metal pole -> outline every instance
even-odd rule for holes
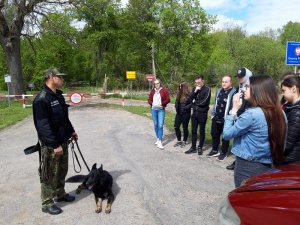
[[[125,93],[124,92],[120,95],[122,95],[122,106],[124,107],[125,106],[124,97]]]
[[[10,106],[10,88],[9,87],[10,83],[7,83],[8,93],[8,98],[9,108]]]
[[[131,101],[132,99],[132,93],[133,95],[132,90],[132,80],[130,80],[130,87],[131,97]]]
[[[22,94],[22,101],[23,107],[25,110],[26,107],[26,103],[25,96],[26,95]]]
[[[156,75],[155,67],[154,54],[154,50],[155,52],[154,47],[154,43],[152,43],[152,73],[155,77]]]

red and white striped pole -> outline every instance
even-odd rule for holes
[[[124,107],[125,106],[124,97],[124,95],[126,94],[122,93],[122,106]]]
[[[22,94],[22,103],[24,110],[26,107],[26,101],[25,96],[26,95]]]

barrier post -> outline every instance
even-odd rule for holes
[[[26,101],[25,96],[26,95],[22,94],[22,102],[24,110],[26,107]]]
[[[125,104],[124,100],[124,97],[125,93],[122,93],[122,104],[123,108]]]

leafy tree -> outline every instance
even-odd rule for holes
[[[249,68],[255,74],[267,74],[273,76],[274,80],[281,76],[282,70],[285,66],[284,61],[285,63],[285,48],[273,39],[264,36],[256,35],[251,35],[250,37],[246,38],[240,43],[238,47],[239,61],[239,65],[245,66]]]
[[[9,73],[12,77],[12,83],[11,85],[12,93],[16,94],[20,94],[24,93],[23,78],[22,73],[21,52],[20,52],[22,32],[27,19],[30,21],[38,21],[37,15],[44,15],[45,11],[53,10],[49,5],[66,4],[70,2],[67,0],[44,0],[46,1],[38,0],[29,0],[10,1],[0,0],[0,44],[3,49],[5,53],[7,64],[9,69]]]
[[[179,80],[185,77],[185,79],[191,79],[196,74],[202,73],[205,70],[207,59],[211,53],[212,49],[208,34],[211,29],[211,25],[215,22],[215,18],[206,14],[204,10],[200,6],[200,2],[192,0],[181,1],[163,0],[156,1],[157,2],[155,11],[158,19],[160,31],[159,35],[156,40],[158,51],[157,55],[160,72],[163,75],[172,82],[172,79]]]
[[[281,31],[280,38],[282,44],[285,45],[287,41],[300,41],[300,23],[298,22],[291,22],[291,21],[284,25]]]
[[[236,74],[236,71],[239,66],[238,59],[239,61],[238,51],[238,47],[239,43],[245,39],[245,31],[243,31],[241,27],[235,25],[231,25],[227,24],[225,28],[221,31],[214,32],[210,35],[210,39],[212,43],[213,49],[212,53],[209,58],[208,61],[207,73],[209,74],[207,79],[209,83],[213,86],[219,86],[222,78],[225,74],[229,74],[233,75]]]
[[[130,0],[128,6],[122,13],[119,22],[121,30],[120,31],[118,48],[117,53],[117,62],[118,70],[119,74],[125,74],[126,70],[133,70],[138,71],[140,75],[147,73],[152,73],[152,66],[151,62],[152,56],[152,48],[154,43],[154,39],[158,32],[158,26],[155,20],[153,13],[153,9],[155,1],[137,0]]]
[[[41,24],[40,29],[40,36],[35,40],[36,56],[36,65],[35,70],[38,77],[34,77],[38,80],[44,70],[50,67],[57,67],[63,72],[68,74],[70,76],[66,76],[66,81],[76,80],[76,74],[73,73],[73,61],[74,57],[78,52],[76,45],[77,30],[70,25],[72,20],[73,19],[66,14],[62,13],[54,13],[52,14],[48,14],[48,19],[44,19]]]
[[[7,86],[4,81],[4,75],[7,74],[8,74],[6,63],[6,59],[3,51],[0,51],[0,90],[3,89],[3,90],[7,88]]]
[[[76,16],[80,21],[84,21],[86,24],[82,32],[80,43],[82,48],[90,52],[93,64],[93,72],[97,87],[101,76],[101,74],[104,79],[104,74],[112,72],[111,66],[115,65],[110,62],[114,62],[114,54],[109,54],[116,49],[117,43],[118,34],[119,26],[118,28],[117,18],[119,6],[119,1],[103,0],[88,0],[86,1],[78,1],[77,4],[78,6],[74,12],[76,13]]]

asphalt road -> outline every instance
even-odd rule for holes
[[[42,213],[40,199],[40,187],[37,169],[38,165],[38,154],[24,155],[23,149],[36,143],[37,139],[31,116],[11,127],[0,131],[0,164],[2,168],[2,174],[0,178],[0,224],[8,224],[45,225],[59,224],[70,225],[79,224],[152,225],[156,224],[173,225],[186,225],[190,224],[211,225],[215,223],[219,203],[233,187],[233,173],[225,169],[232,159],[227,159],[223,162],[206,157],[207,151],[200,157],[195,154],[185,156],[184,152],[189,146],[182,149],[173,147],[175,141],[172,133],[165,131],[165,150],[160,150],[154,146],[155,139],[152,121],[144,117],[131,114],[125,111],[106,108],[92,107],[71,107],[70,112],[70,118],[79,136],[78,142],[88,164],[91,168],[92,163],[103,164],[104,169],[109,171],[115,180],[113,190],[116,197],[110,214],[101,213],[96,215],[93,193],[84,190],[80,195],[76,195],[76,201],[68,204],[64,203],[57,203],[63,210],[62,214],[54,216]],[[66,191],[74,194],[78,184],[66,184]],[[67,177],[74,175],[71,153],[69,159],[69,172]],[[86,174],[87,170],[82,162],[82,174]]]

